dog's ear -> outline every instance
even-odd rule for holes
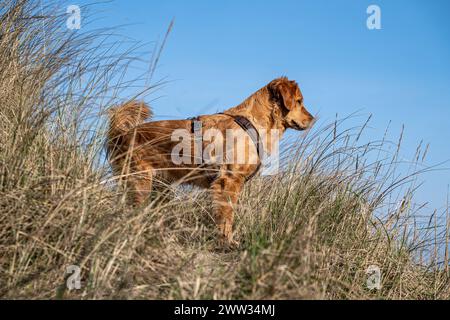
[[[279,100],[280,100],[285,108],[290,111],[294,108],[296,104],[295,97],[297,86],[294,81],[290,81],[286,78],[281,78],[273,81],[269,84],[269,88],[273,95]]]

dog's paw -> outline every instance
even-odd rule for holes
[[[232,251],[233,251],[239,248],[240,243],[237,241],[233,239],[229,239],[225,237],[220,237],[216,247],[217,251],[227,252]]]

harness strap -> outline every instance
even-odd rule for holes
[[[257,150],[257,153],[260,160],[258,166],[252,174],[246,178],[246,182],[247,181],[251,180],[259,171],[262,165],[262,160],[264,157],[264,148],[258,131],[251,121],[246,118],[246,117],[238,115],[233,115],[222,113],[217,113],[219,114],[228,116],[233,118],[236,123],[249,135],[253,142]],[[201,121],[199,117],[195,117],[187,119],[192,121],[191,130],[193,134],[197,129],[195,126],[195,122]],[[210,182],[214,181],[216,177],[210,181]],[[203,134],[202,137],[203,139]]]
[[[249,119],[243,116],[237,115],[236,116],[223,113],[220,114],[226,115],[232,117],[237,124],[249,135],[253,142],[257,150],[257,153],[260,160],[257,167],[253,173],[245,179],[247,181],[251,180],[259,171],[262,165],[262,160],[264,157],[264,149],[261,140],[259,132]]]

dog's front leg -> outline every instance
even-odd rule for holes
[[[222,244],[230,245],[232,246],[237,244],[233,239],[233,233],[232,229],[234,218],[234,211],[233,207],[237,202],[239,194],[242,189],[245,179],[239,176],[226,173],[217,178],[212,185],[212,191],[214,210],[214,218],[220,234],[220,240]]]

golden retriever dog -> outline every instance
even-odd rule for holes
[[[209,115],[202,115],[194,119],[144,122],[152,116],[151,109],[142,102],[132,101],[110,109],[110,123],[108,137],[107,150],[114,174],[125,178],[129,191],[129,199],[133,205],[141,205],[150,197],[152,189],[160,188],[155,181],[164,181],[164,184],[184,183],[208,189],[212,192],[213,214],[222,245],[234,245],[232,228],[234,216],[233,208],[244,185],[260,168],[263,154],[271,154],[275,146],[272,140],[261,143],[262,132],[277,132],[276,138],[280,140],[282,135],[287,129],[304,130],[312,126],[314,118],[305,108],[302,94],[296,82],[281,76],[253,94],[242,103],[221,113]],[[212,141],[216,147],[218,142],[227,145],[232,152],[231,161],[217,161],[221,148],[211,148]],[[228,141],[237,138],[243,138],[244,143],[236,146]],[[183,161],[174,161],[174,155],[178,156],[180,150],[184,150]],[[180,145],[180,137],[184,133],[186,140]],[[207,137],[208,130],[215,132],[214,140],[211,134]],[[236,156],[241,156],[241,161],[236,161]]]

